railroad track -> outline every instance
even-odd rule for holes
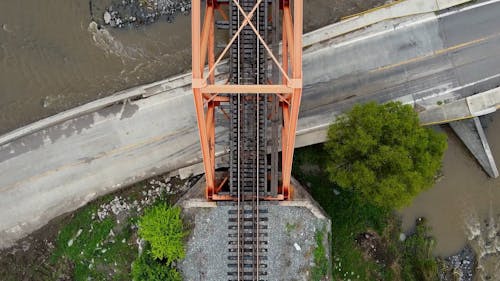
[[[267,231],[268,209],[260,203],[260,198],[265,197],[268,191],[267,182],[269,168],[266,155],[267,141],[266,134],[268,103],[264,95],[253,94],[230,95],[230,159],[229,178],[230,194],[236,199],[228,213],[229,220],[228,235],[229,239],[228,250],[228,280],[234,281],[249,280],[267,280]],[[230,79],[232,84],[263,84],[266,79],[266,60],[265,51],[251,27],[246,26],[232,45],[230,51]],[[263,1],[256,11],[252,21],[262,37],[267,38],[267,12],[268,6],[267,1]],[[230,2],[230,17],[229,28],[230,36],[234,35],[244,19],[235,4]],[[238,0],[242,8],[247,14],[254,7],[256,0]]]

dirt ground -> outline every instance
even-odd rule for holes
[[[21,281],[42,280],[47,280],[55,270],[54,266],[48,262],[54,247],[55,240],[62,225],[69,221],[71,214],[66,214],[54,219],[44,227],[36,231],[30,235],[20,240],[17,244],[10,248],[0,251],[0,274],[1,280],[12,281],[17,280]],[[59,280],[71,280],[70,273],[72,269],[70,264],[61,267],[67,267],[67,273],[62,273]]]

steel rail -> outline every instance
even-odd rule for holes
[[[238,230],[237,239],[238,243],[237,248],[238,253],[237,256],[237,267],[238,267],[237,271],[238,281],[240,280],[241,272],[241,264],[242,266],[241,257],[242,253],[241,244],[241,230],[240,232],[241,224],[241,190],[241,169],[240,162],[241,164],[240,152],[241,146],[239,145],[241,142],[241,130],[240,132],[241,124],[241,95],[238,95],[237,100],[237,120],[238,124],[237,133],[237,140],[238,146],[237,161],[238,170],[237,175],[238,181],[237,185],[238,199],[238,205],[237,209],[238,217]],[[238,65],[237,72],[237,80],[239,85],[241,82],[241,77],[240,73],[241,69],[240,56],[240,49],[241,45],[240,38],[240,32],[243,28],[241,27],[236,34],[237,36],[238,53],[237,58]],[[239,12],[237,17],[238,25],[240,27],[240,14]],[[227,45],[230,46],[230,44]]]
[[[256,99],[256,136],[256,160],[257,164],[256,171],[256,180],[257,184],[256,189],[256,212],[255,216],[256,224],[255,228],[256,250],[256,261],[254,265],[254,269],[256,272],[256,280],[259,281],[259,267],[260,265],[259,258],[259,203],[260,177],[259,179],[260,161],[260,157],[259,153],[260,149],[260,136],[259,132],[261,124],[260,123],[259,108],[260,100],[260,94],[257,94]],[[256,39],[257,51],[257,65],[256,63],[258,69],[256,77],[256,84],[260,84],[260,40]],[[257,9],[257,26],[258,30],[257,36],[260,36],[260,11],[261,10]]]

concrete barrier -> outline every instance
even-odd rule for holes
[[[118,92],[111,96],[90,102],[78,107],[73,108],[43,119],[20,128],[0,136],[0,145],[2,145],[24,136],[31,134],[35,132],[63,122],[85,114],[91,113],[103,108],[132,99],[150,96],[157,94],[189,84],[191,80],[191,72],[148,84],[142,85],[129,89]]]
[[[390,19],[414,15],[419,14],[430,13],[449,8],[458,5],[472,1],[470,0],[405,0],[407,1],[398,2],[392,5],[387,6],[381,9],[376,9],[368,11],[334,24],[335,28],[327,27],[321,28],[310,33],[308,37],[303,39],[304,47],[306,47],[322,41],[348,33],[379,22]]]
[[[494,88],[494,89],[470,96],[453,102],[430,108],[427,110],[420,112],[420,120],[422,125],[435,125],[477,117],[495,112],[497,108],[500,108],[500,88]]]

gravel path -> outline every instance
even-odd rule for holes
[[[330,221],[316,218],[308,209],[300,207],[289,207],[279,206],[271,202],[264,202],[269,205],[268,256],[267,280],[284,280],[288,281],[299,280],[310,280],[310,270],[314,266],[313,257],[313,252],[316,247],[315,234],[326,228],[330,233]],[[229,206],[220,205],[216,208],[204,208],[188,209],[183,213],[194,225],[188,242],[186,258],[179,264],[186,281],[211,280],[227,280],[227,251],[228,239],[227,235]],[[329,244],[325,248],[330,249]]]

